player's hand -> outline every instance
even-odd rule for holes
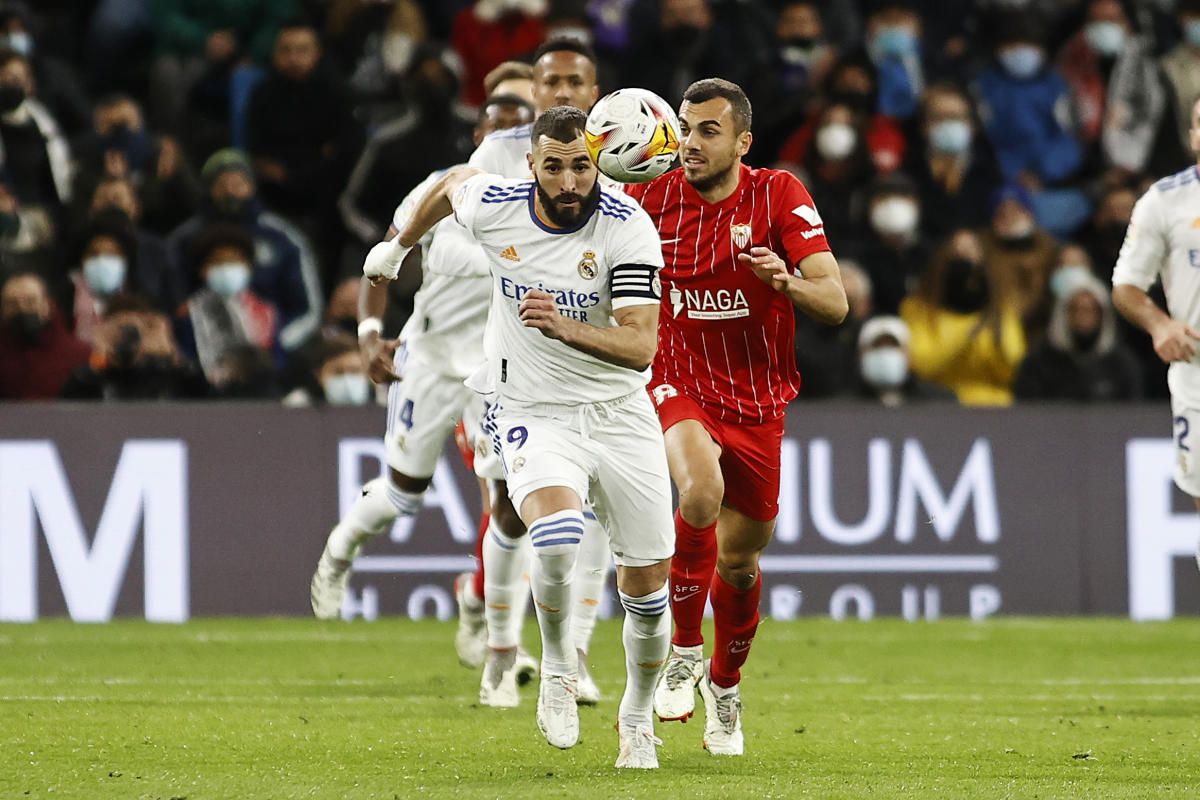
[[[757,277],[776,291],[786,291],[789,285],[790,273],[786,263],[773,251],[765,247],[752,247],[748,253],[742,253],[738,255],[739,261],[753,271]]]
[[[519,317],[525,326],[537,329],[546,337],[556,339],[562,339],[565,320],[559,313],[554,296],[544,291],[538,290],[530,290],[521,301],[518,309]]]
[[[369,379],[375,384],[384,385],[401,380],[394,368],[394,359],[395,353],[400,344],[400,339],[388,340],[379,337],[376,333],[360,341],[360,353]]]
[[[368,278],[373,286],[388,281],[395,280],[405,259],[412,248],[402,246],[399,242],[399,236],[392,239],[381,242],[372,247],[365,259],[363,268],[364,276]]]
[[[1153,345],[1156,353],[1164,363],[1179,362],[1193,361],[1197,353],[1197,347],[1200,342],[1200,333],[1180,320],[1170,319],[1153,332]]]

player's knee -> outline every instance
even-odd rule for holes
[[[404,485],[399,485],[393,478],[401,473],[392,470],[386,485],[387,496],[397,514],[403,517],[412,517],[417,515],[422,507],[426,488],[423,487],[416,491],[405,488],[415,486],[411,481],[403,481]]]
[[[724,482],[719,474],[703,479],[686,479],[679,487],[679,511],[684,520],[696,527],[706,527],[716,521],[720,511],[724,493]]]
[[[540,517],[528,527],[535,555],[538,559],[538,569],[542,579],[553,584],[564,585],[570,581],[574,571],[576,559],[584,529],[582,511],[567,509]]]
[[[724,581],[740,591],[744,591],[753,587],[758,578],[759,568],[757,552],[751,553],[723,553],[718,557],[717,571]]]
[[[642,621],[648,622],[657,620],[667,614],[669,606],[669,589],[668,584],[664,582],[655,590],[636,596],[619,591],[620,601],[627,614],[630,614],[635,622]]]

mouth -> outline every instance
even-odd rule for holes
[[[688,155],[683,158],[683,163],[685,167],[698,168],[706,164],[706,160],[698,156],[692,155]]]

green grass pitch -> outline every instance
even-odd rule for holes
[[[477,674],[456,664],[450,624],[394,620],[331,625],[310,620],[200,620],[178,627],[127,621],[98,627],[58,621],[0,627],[0,798],[418,798],[824,798],[1193,798],[1200,795],[1200,619],[1140,625],[1118,620],[1018,619],[909,625],[898,621],[764,623],[743,680],[747,756],[720,760],[701,750],[702,722],[659,724],[661,770],[615,772],[615,707],[623,681],[617,620],[599,624],[591,661],[606,698],[598,708],[581,710],[582,742],[569,752],[550,749],[535,728],[532,687],[524,689],[521,709],[497,710],[477,707]],[[525,640],[537,642],[532,624]]]

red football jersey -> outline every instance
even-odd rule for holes
[[[656,223],[662,242],[665,266],[661,272],[662,295],[657,356],[653,365],[654,383],[669,383],[723,420],[756,423],[778,417],[799,391],[800,377],[795,367],[793,307],[789,297],[772,289],[736,258],[756,246],[769,247],[793,269],[808,255],[829,249],[821,219],[807,190],[796,177],[787,171],[741,167],[739,187],[721,203],[706,203],[686,180],[682,169],[676,169],[646,184],[626,186],[626,193],[638,200]]]

